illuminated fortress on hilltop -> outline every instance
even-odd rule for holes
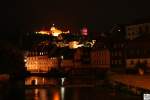
[[[54,25],[53,23],[53,25],[50,29],[50,31],[43,31],[43,30],[35,33],[39,34],[43,34],[55,36],[57,37],[58,36],[61,34],[67,34],[71,32],[69,30],[65,32],[60,30],[61,29],[57,29]]]

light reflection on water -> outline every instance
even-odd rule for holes
[[[47,91],[46,89],[36,89],[38,88],[34,89],[30,90],[32,89],[26,89],[25,92],[25,100],[48,100]]]
[[[25,83],[25,85],[31,87],[29,86],[36,85],[43,85],[43,86],[45,85],[49,85],[53,84],[52,88],[50,85],[48,88],[33,88],[25,89],[25,93],[27,94],[25,94],[26,100],[50,100],[48,99],[53,100],[64,100],[64,94],[65,90],[64,92],[64,87],[55,87],[60,84],[61,86],[61,82],[58,82],[62,79],[58,80],[60,79],[50,79],[42,77],[38,77],[32,76],[34,77],[30,77],[26,78]],[[32,84],[33,79],[35,82],[35,84]]]
[[[60,96],[59,91],[55,91],[57,92],[54,92],[53,96],[53,100],[60,100]]]
[[[64,87],[61,91],[60,88],[50,88],[46,89],[31,89],[33,90],[29,89],[24,90],[26,91],[26,96],[25,94],[26,99],[24,100],[64,100]],[[60,92],[63,91],[62,93]]]
[[[33,85],[32,83],[34,80],[34,85],[45,85],[51,84],[55,85],[59,84],[59,79],[53,79],[55,78],[50,79],[43,77],[39,77],[34,76],[30,77],[27,77],[25,80],[25,85]]]
[[[65,87],[62,86],[61,89],[61,100],[64,100],[65,92]]]
[[[1,82],[0,87],[0,100],[141,100],[141,97],[139,96],[130,95],[125,93],[120,94],[116,91],[113,91],[105,85],[106,86],[95,86],[93,87],[85,85],[83,86],[85,83],[91,84],[92,80],[86,79],[88,80],[76,79],[68,79],[66,78],[64,82],[64,85],[61,86],[60,84],[62,84],[61,81],[59,83],[58,79],[51,79],[40,77],[29,77],[24,81],[25,80],[17,81],[12,81],[2,84]],[[33,79],[37,80],[34,85],[36,85],[36,84],[41,86],[49,85],[49,86],[47,87],[38,87],[31,85]],[[112,93],[115,93],[115,95],[112,95]],[[50,85],[48,84],[53,84],[55,85]],[[23,86],[25,85],[26,83],[26,86]],[[28,84],[29,87],[27,87]],[[95,82],[94,80],[93,83]],[[59,80],[61,80],[60,78]],[[81,83],[82,85],[80,85]]]
[[[33,86],[32,81],[32,80],[36,80],[34,85],[48,85],[50,86],[46,87],[41,87],[25,88],[25,100],[84,100],[82,99],[89,100],[120,100],[120,99],[124,100],[128,100],[127,99],[126,97],[126,95],[121,96],[119,95],[111,95],[111,92],[106,90],[102,87],[93,87],[85,85],[86,86],[82,86],[78,83],[85,83],[87,81],[88,85],[90,80],[82,80],[78,79],[72,80],[73,79],[66,80],[68,79],[49,79],[41,77],[30,77],[25,80],[25,85]],[[136,98],[132,98],[134,99],[129,99],[132,100],[140,100]],[[53,84],[55,85],[50,85],[48,84]],[[126,99],[121,99],[123,98],[126,98]],[[62,82],[61,80],[62,80],[64,81]],[[119,99],[115,99],[117,98],[119,98]],[[67,82],[67,87],[66,85]],[[114,99],[112,99],[113,97]],[[90,83],[91,85],[91,82]]]

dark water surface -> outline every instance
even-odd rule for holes
[[[93,79],[81,79],[77,78],[71,79],[65,79],[62,86],[62,80],[60,79],[54,79],[56,78],[50,79],[42,77],[35,77],[31,76],[33,77],[29,77],[24,81],[13,81],[4,83],[0,83],[0,100],[142,100],[142,98],[141,96],[137,96],[125,93],[117,92],[112,89],[110,89],[106,84],[105,86],[106,83],[101,80]]]

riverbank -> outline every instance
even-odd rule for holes
[[[150,93],[150,75],[148,74],[143,75],[133,74],[124,74],[126,73],[122,74],[112,73],[108,78],[111,84],[121,90],[122,89],[123,91],[123,87],[125,91],[125,89],[129,89],[127,90],[135,94],[140,95],[144,93]]]

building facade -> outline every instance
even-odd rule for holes
[[[125,68],[125,48],[126,44],[125,40],[121,39],[123,40],[116,40],[118,39],[114,40],[112,39],[110,43],[109,49],[110,51],[111,67],[112,68]]]
[[[33,72],[34,73],[43,72],[47,72],[53,68],[58,67],[58,61],[56,57],[53,57],[49,58],[46,53],[42,52],[28,52],[28,54],[26,56],[25,62],[26,62],[25,66],[27,70],[28,71],[32,73]]]
[[[68,70],[74,67],[74,63],[72,59],[63,59],[61,63],[61,67],[66,70]]]
[[[102,41],[98,41],[98,39],[94,46],[91,52],[91,65],[94,67],[108,69],[110,68],[110,53],[109,49],[106,44]]]
[[[142,34],[149,33],[150,33],[150,23],[146,22],[142,22],[144,23],[139,23],[127,25],[125,31],[126,29],[126,38],[130,40],[132,40],[142,35]]]
[[[32,73],[44,73],[49,71],[54,68],[58,68],[60,67],[66,70],[71,68],[75,65],[74,64],[72,59],[66,59],[62,58],[60,59],[57,57],[50,57],[46,54],[48,53],[40,52],[28,52],[28,53],[25,58],[25,66],[27,70],[28,71]]]
[[[150,35],[148,34],[145,35],[140,37],[135,39],[136,40],[129,41],[126,48],[126,65],[127,69],[135,69],[133,68],[138,67],[142,66],[146,68],[148,71],[150,68],[150,44],[149,46],[150,42]]]
[[[74,53],[74,61],[73,59],[74,66],[75,68],[79,68],[81,65],[81,58],[82,52],[82,48],[77,48],[75,52]]]

